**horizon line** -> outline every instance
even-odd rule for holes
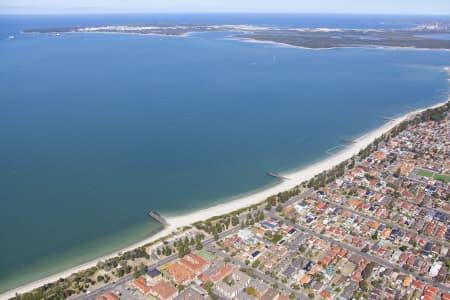
[[[125,12],[114,11],[94,12],[87,12],[5,12],[0,12],[0,16],[8,16],[19,15],[23,16],[28,15],[53,16],[62,15],[145,15],[168,14],[201,14],[205,15],[210,14],[256,14],[279,15],[351,15],[374,16],[427,16],[446,17],[450,17],[450,13],[439,14],[435,13],[393,13],[349,12],[273,12],[256,11],[254,12],[248,11],[164,11],[142,12],[135,11]]]

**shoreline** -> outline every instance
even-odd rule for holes
[[[327,50],[346,49],[358,49],[381,50],[394,50],[427,51],[450,51],[450,49],[442,48],[422,48],[410,46],[397,46],[375,45],[347,46],[319,47],[316,48],[294,45],[286,43],[268,40],[261,40],[253,38],[241,37],[238,34],[246,31],[240,31],[231,30],[222,32],[229,32],[231,36],[223,38],[225,40],[238,41],[247,43],[271,45],[281,47],[323,51]],[[194,37],[196,33],[201,33],[218,32],[220,31],[188,31],[183,33],[177,34],[152,33],[124,32],[116,31],[118,32],[98,31],[69,31],[57,33],[61,35],[66,34],[70,35],[73,34],[104,34],[131,35],[161,37],[176,37],[183,38]],[[52,36],[56,34],[53,32],[44,33],[42,32],[29,32],[21,31],[20,34],[38,35],[45,34]]]
[[[428,109],[435,108],[446,104],[450,100],[450,96],[446,100],[421,109],[406,113],[364,134],[355,140],[355,143],[347,146],[340,151],[332,155],[298,170],[288,173],[280,173],[287,179],[275,185],[246,196],[237,196],[226,202],[177,216],[162,216],[167,221],[168,225],[154,235],[112,253],[89,261],[85,263],[46,277],[6,291],[0,294],[0,299],[7,299],[15,296],[17,293],[22,294],[46,284],[56,281],[61,278],[67,277],[74,273],[88,268],[94,266],[99,262],[116,256],[122,253],[145,245],[170,234],[179,228],[190,225],[195,222],[205,220],[215,216],[226,214],[245,207],[260,203],[270,196],[290,189],[322,172],[330,169],[344,161],[349,159],[360,151],[369,145],[377,138],[388,132],[404,121]]]
[[[446,101],[440,102],[433,105],[404,114],[394,119],[371,131],[370,131],[355,139],[355,143],[347,146],[340,151],[332,155],[298,170],[288,173],[279,173],[287,179],[273,186],[250,195],[235,199],[190,213],[174,217],[166,217],[166,220],[170,225],[174,229],[192,224],[200,220],[205,220],[217,216],[229,213],[238,209],[253,205],[260,203],[272,195],[285,191],[294,187],[322,172],[331,169],[335,166],[357,154],[361,150],[365,148],[369,145],[376,139],[391,130],[404,121],[426,110],[438,107],[446,104],[450,100],[450,96]]]
[[[230,40],[240,41],[245,43],[256,44],[264,44],[281,47],[288,48],[293,48],[311,50],[324,51],[328,50],[345,49],[357,49],[380,50],[394,50],[427,51],[450,51],[450,49],[440,48],[423,48],[400,46],[387,46],[379,45],[367,46],[369,45],[361,46],[346,46],[328,47],[324,47],[314,48],[294,45],[287,43],[273,41],[267,40],[260,40],[252,38],[235,36],[225,39]]]

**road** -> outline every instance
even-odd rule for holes
[[[272,278],[272,277],[257,269],[247,265],[243,262],[217,249],[207,249],[209,250],[220,256],[229,258],[232,263],[246,269],[251,268],[254,274],[258,277],[273,285],[277,284],[280,290],[288,294],[294,293],[296,295],[296,299],[306,300],[310,300],[310,298],[301,291],[299,290],[295,290],[288,286]]]
[[[389,268],[394,269],[401,269],[403,273],[409,274],[422,281],[440,288],[441,289],[450,292],[450,287],[434,281],[427,277],[421,276],[411,271],[404,269],[397,265],[376,256],[362,252],[357,248],[325,236],[299,224],[295,224],[284,218],[280,218],[273,210],[268,213],[268,215],[276,219],[281,220],[286,224],[293,226],[297,229],[310,234],[346,249],[359,254],[363,257]],[[402,227],[385,220],[373,217],[351,209],[343,205],[326,200],[321,199],[320,201],[323,201],[329,204],[342,209],[359,215],[368,219],[387,224],[392,227],[397,229],[406,231],[417,235],[417,232]],[[285,207],[291,205],[305,197],[309,197],[313,194],[313,190],[309,189],[303,193],[291,198],[283,206]],[[441,243],[447,246],[450,246],[450,244],[444,241],[438,241],[433,238],[429,238],[421,236],[425,240]],[[317,200],[319,199],[313,198]]]
[[[80,300],[89,300],[94,299],[99,296],[108,291],[114,290],[119,286],[124,284],[129,281],[133,279],[133,274],[129,274],[113,282],[107,284],[101,288],[90,293],[81,295],[73,299]],[[177,254],[174,254],[148,266],[149,269],[159,268],[169,263],[174,261],[179,258]],[[240,229],[240,224],[223,232],[218,235],[220,239],[235,233]],[[214,238],[208,238],[202,242],[203,246],[206,247],[215,241]],[[190,248],[192,251],[195,250],[194,246]]]
[[[313,230],[295,223],[290,222],[290,221],[285,219],[278,216],[273,212],[271,212],[270,215],[273,219],[283,220],[284,223],[292,226],[299,230],[310,234],[318,238],[326,241],[352,252],[357,253],[368,260],[373,261],[385,267],[392,269],[401,269],[403,273],[411,275],[420,280],[424,282],[437,287],[447,292],[450,292],[450,288],[444,285],[434,281],[426,277],[417,274],[408,270],[403,269],[397,265],[385,260],[381,258],[361,251],[357,248],[347,244],[341,242],[314,231]]]
[[[430,236],[426,236],[418,234],[418,232],[391,222],[389,220],[383,219],[368,215],[360,211],[352,209],[347,206],[324,199],[317,199],[316,197],[312,197],[313,200],[325,202],[330,205],[341,208],[342,209],[361,216],[368,219],[389,225],[390,227],[404,231],[418,236],[427,241],[437,243],[443,245],[450,249],[450,243],[445,241],[439,240],[435,238]],[[306,191],[294,197],[293,197],[283,204],[284,207],[291,205],[300,200],[306,197],[313,195],[314,189],[310,189]],[[445,213],[444,211],[441,212]]]
[[[119,286],[124,284],[129,281],[133,280],[133,274],[129,274],[117,280],[107,284],[101,288],[92,292],[88,294],[81,295],[73,299],[82,300],[89,300],[94,299],[99,296],[108,291],[114,290],[115,289]],[[178,255],[173,255],[159,261],[155,263],[148,267],[150,268],[157,268],[162,266],[178,258]]]
[[[383,219],[378,218],[350,208],[347,206],[337,203],[324,199],[318,199],[313,197],[314,200],[324,202],[332,206],[340,208],[344,210],[358,215],[364,218],[386,224],[393,228],[418,236],[426,241],[427,241],[439,244],[444,245],[448,248],[450,248],[450,243],[445,241],[439,240],[433,237],[429,236],[425,236],[418,233],[417,231],[406,228],[395,223],[390,222],[389,220]]]
[[[354,252],[369,260],[391,269],[400,269],[399,266],[392,263],[381,258],[361,251],[357,248],[333,239],[298,224],[293,223],[288,220],[279,217],[274,210],[265,213],[270,217],[280,220],[294,227],[299,230],[329,242],[347,250]],[[132,280],[132,273],[121,278],[114,282],[112,282],[93,292],[79,296],[74,299],[81,300],[87,300],[94,299],[107,291],[113,290],[131,280]],[[308,300],[309,299],[303,292],[295,290],[290,287],[279,282],[259,270],[252,268],[255,274],[259,277],[273,284],[277,284],[285,290],[296,295],[300,299]],[[429,278],[418,275],[408,270],[402,269],[402,273],[409,274],[422,281],[440,288],[450,293],[449,287],[433,281]],[[284,208],[300,200],[313,194],[313,189],[308,189],[300,194],[291,198],[283,204]],[[157,268],[174,261],[178,259],[178,255],[174,254],[155,263],[147,267],[151,269]],[[342,205],[325,200],[325,202],[373,220],[386,223],[385,221],[352,210]],[[229,257],[233,263],[245,268],[249,268],[245,263],[227,255],[220,251],[213,251],[219,255]],[[239,231],[240,224],[219,234],[220,239]],[[212,237],[202,241],[203,247],[207,247],[216,240]],[[387,222],[390,226],[404,230],[402,227]],[[248,213],[240,215],[240,220],[245,220]],[[193,246],[190,250],[194,250]]]
[[[284,203],[283,202],[283,207],[285,207],[289,206],[302,199],[308,197],[312,195],[314,191],[314,189],[309,189],[299,194],[298,195],[291,198]]]

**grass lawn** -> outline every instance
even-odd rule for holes
[[[433,173],[432,172],[420,169],[419,168],[416,172],[417,175],[424,177],[433,177]]]
[[[272,239],[271,241],[275,244],[283,238],[283,235],[279,234],[275,234]]]
[[[446,183],[449,183],[450,181],[450,175],[442,174],[437,174],[433,177],[436,179],[442,181]]]
[[[436,179],[447,183],[450,182],[450,175],[442,174],[435,174],[432,172],[420,169],[419,168],[416,172],[416,174],[423,177],[427,177]]]

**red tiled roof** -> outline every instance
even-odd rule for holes
[[[332,296],[330,292],[326,290],[323,290],[321,293],[322,296],[326,298],[331,298],[331,296]]]
[[[171,264],[168,269],[169,274],[170,274],[177,284],[183,284],[194,279],[195,275],[195,273],[191,270],[185,266],[177,262],[172,264]]]
[[[140,276],[142,277],[139,277],[134,280],[133,279],[133,284],[139,291],[145,295],[150,291],[150,286],[147,285],[145,281],[144,277]]]
[[[211,277],[212,277],[213,282],[217,282],[222,280],[227,276],[233,272],[234,268],[232,265],[228,264],[224,264],[218,268],[212,275]]]
[[[201,257],[195,254],[191,253],[187,254],[184,258],[180,260],[180,264],[181,264],[193,271],[195,273],[201,272],[207,264],[207,262]]]
[[[162,280],[155,285],[151,287],[151,289],[150,293],[154,294],[154,295],[163,300],[168,299],[172,297],[177,293],[177,289],[172,286],[168,283]]]
[[[424,289],[425,284],[419,281],[414,280],[412,283],[412,286],[417,289],[422,290]]]
[[[115,295],[115,294],[111,292],[108,292],[100,296],[96,297],[96,300],[120,300],[120,298]]]
[[[443,292],[441,298],[443,300],[450,300],[450,293],[447,293]]]

